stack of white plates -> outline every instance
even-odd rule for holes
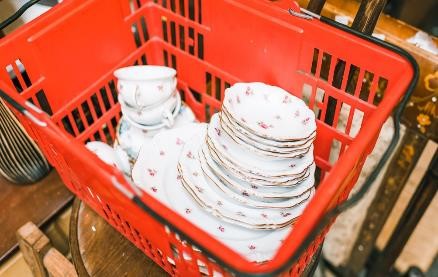
[[[259,262],[268,260],[272,257],[291,227],[293,222],[299,217],[314,194],[314,170],[313,145],[316,127],[314,115],[301,100],[278,88],[259,83],[235,84],[227,90],[221,112],[212,117],[210,124],[195,124],[160,133],[154,137],[152,145],[148,148],[143,148],[133,170],[133,178],[135,183],[152,194],[188,219],[251,260]]]

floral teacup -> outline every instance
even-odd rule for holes
[[[127,104],[136,108],[144,108],[162,102],[166,101],[175,90],[177,82],[176,75],[176,71],[172,68],[162,66],[146,65],[144,66],[132,66],[118,69],[114,73],[115,77],[118,78],[118,82],[117,86],[119,92],[123,97]]]

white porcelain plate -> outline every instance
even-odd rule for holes
[[[211,171],[221,182],[229,187],[229,188],[242,195],[268,202],[288,199],[300,196],[310,189],[314,184],[314,179],[315,165],[312,166],[308,177],[303,180],[300,184],[292,187],[286,187],[276,186],[268,187],[258,186],[252,182],[248,182],[234,177],[227,173],[227,171],[222,168],[212,159],[209,149],[204,145],[201,150],[201,153]]]
[[[220,125],[219,115],[216,114],[212,116],[208,129],[208,137],[218,153],[217,154],[225,159],[229,162],[234,164],[246,171],[257,175],[271,177],[289,176],[298,175],[308,168],[313,162],[313,147],[312,145],[302,157],[281,159],[270,158],[248,151],[242,146],[233,141],[226,132],[223,131]]]
[[[310,136],[316,129],[315,114],[305,104],[302,100],[290,94],[286,91],[278,87],[267,85],[263,83],[237,83],[226,90],[223,106],[238,124],[246,128],[255,134],[265,138],[272,139],[280,141],[301,140]]]
[[[185,144],[179,159],[179,168],[182,183],[186,189],[199,204],[206,210],[217,217],[223,220],[237,224],[247,228],[260,229],[277,229],[288,225],[294,222],[301,214],[314,193],[313,189],[306,193],[305,197],[295,206],[291,208],[277,209],[264,209],[252,208],[241,205],[220,193],[211,186],[203,172],[199,161],[195,155],[200,150],[205,138],[205,133],[201,132]]]
[[[222,179],[217,176],[210,166],[204,153],[209,149],[204,145],[198,155],[202,171],[206,179],[210,186],[215,192],[219,194],[223,194],[227,198],[232,199],[237,202],[252,208],[258,208],[262,209],[267,208],[272,208],[286,209],[291,208],[297,205],[308,198],[310,191],[308,190],[301,194],[294,197],[290,197],[279,201],[263,201],[266,199],[255,199],[249,194],[247,190],[241,192],[229,187],[229,183]]]
[[[231,131],[239,138],[250,144],[253,144],[254,146],[267,151],[288,153],[289,152],[300,150],[309,146],[314,140],[316,136],[316,131],[310,137],[303,140],[287,142],[280,142],[263,138],[255,135],[244,128],[241,127],[230,119],[230,118],[223,109],[220,113],[221,126],[226,126]]]
[[[143,147],[135,164],[132,175],[135,184],[180,214],[188,220],[195,224],[249,260],[257,262],[263,262],[272,258],[280,246],[282,241],[292,229],[291,226],[274,231],[264,230],[254,230],[245,228],[225,222],[213,216],[202,209],[185,190],[180,183],[176,167],[178,162],[178,158],[185,143],[196,133],[205,130],[205,124],[189,124],[185,126],[162,132],[154,138],[153,142],[146,147]]]

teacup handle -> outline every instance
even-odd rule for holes
[[[166,127],[171,128],[174,124],[174,119],[173,115],[169,110],[165,110],[164,112],[163,110],[163,122]]]
[[[139,86],[140,85],[136,85],[134,95],[134,101],[137,107],[141,109],[143,109],[145,106],[140,103],[139,102],[141,92]]]

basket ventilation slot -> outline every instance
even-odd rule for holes
[[[33,84],[27,71],[26,68],[20,59],[16,59],[13,63],[6,65],[5,69],[15,89],[19,93],[21,93],[32,86]],[[50,115],[54,114],[45,93],[43,89],[39,89],[34,95],[26,96],[28,101],[32,103],[37,106]]]
[[[165,41],[182,50],[192,55],[197,57],[202,60],[204,59],[204,35],[200,33],[195,31],[194,27],[187,27],[183,25],[178,24],[173,21],[168,20],[164,15],[161,19],[162,31],[164,41]]]
[[[89,137],[82,139],[86,142],[97,140],[111,144],[114,140],[117,123],[121,116],[120,113],[116,113],[116,115],[101,122],[103,116],[113,109],[121,108],[115,104],[118,104],[117,92],[114,80],[110,80],[107,85],[100,88],[98,92],[94,93],[77,107],[67,114],[63,116],[58,124],[61,127],[67,132],[76,137],[91,128],[93,129],[98,128],[98,130],[94,130]]]
[[[176,13],[192,21],[202,24],[202,0],[154,0],[154,2],[159,4],[163,7],[170,10],[174,13]]]

